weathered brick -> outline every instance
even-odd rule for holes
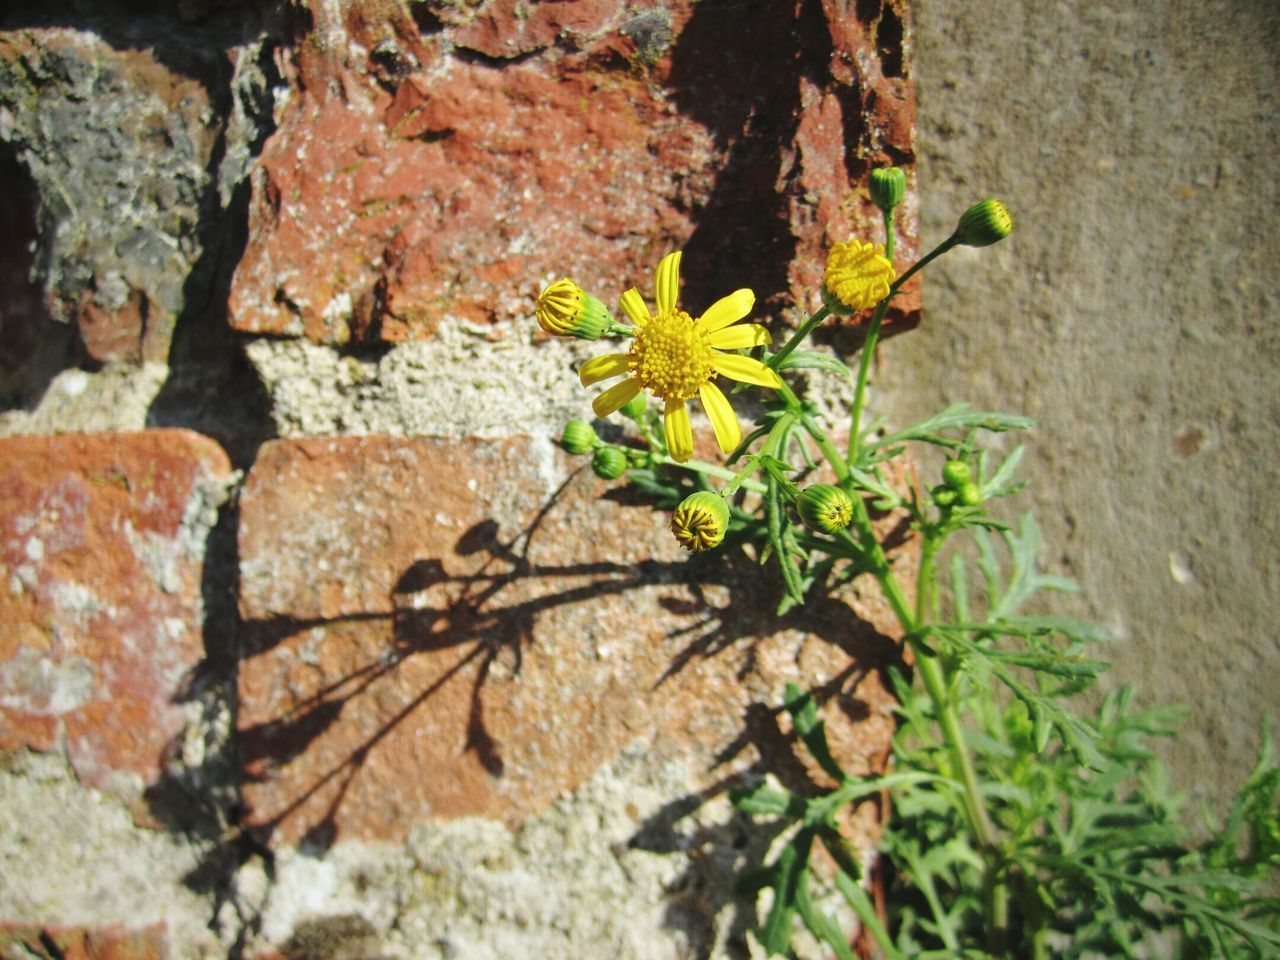
[[[165,747],[182,728],[184,714],[174,701],[190,671],[204,656],[202,581],[204,542],[232,474],[228,458],[214,441],[180,429],[136,433],[0,439],[0,749],[27,747],[43,751],[64,748],[81,781],[135,799],[160,777]]]
[[[122,926],[83,927],[73,926],[47,926],[0,922],[0,960],[166,960],[170,955],[167,931],[163,923],[136,929],[128,929]]]
[[[241,495],[240,535],[243,641],[238,718],[248,824],[279,842],[403,838],[417,821],[475,815],[518,821],[584,780],[625,745],[638,740],[691,758],[693,790],[722,778],[781,742],[772,713],[786,682],[830,683],[832,719],[852,768],[873,769],[882,759],[893,724],[878,668],[896,655],[886,608],[853,592],[843,601],[816,602],[778,621],[772,580],[741,554],[688,558],[670,537],[665,515],[577,469],[546,440],[460,441],[374,437],[276,441],[263,447]]]
[[[360,0],[340,5],[306,2],[298,41],[279,62],[291,91],[254,170],[248,241],[230,292],[230,323],[237,330],[333,342],[426,339],[446,315],[479,322],[523,316],[540,283],[567,273],[608,301],[648,276],[662,255],[682,246],[691,306],[701,310],[723,291],[750,285],[767,315],[811,309],[829,244],[855,234],[879,237],[879,214],[868,200],[864,178],[873,164],[914,164],[914,94],[908,77],[910,36],[905,0],[870,5],[848,1],[759,3],[737,0],[712,5],[676,0],[642,12],[621,0],[417,5],[415,16],[388,0]],[[906,262],[916,256],[914,201],[899,216],[899,255]],[[919,304],[910,293],[897,301],[889,322],[913,321]]]

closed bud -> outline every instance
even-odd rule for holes
[[[648,403],[646,394],[643,391],[638,393],[630,401],[620,408],[620,412],[626,417],[637,422],[643,417],[647,409]]]
[[[969,465],[962,460],[948,460],[942,470],[942,477],[945,484],[954,489],[959,489],[969,482],[971,475]]]
[[[976,484],[970,482],[962,485],[959,489],[959,498],[962,503],[967,506],[975,506],[981,503],[983,499],[980,489]]]
[[[605,445],[596,449],[591,462],[592,471],[599,477],[608,480],[615,480],[622,476],[628,466],[627,456],[623,450],[613,446]]]
[[[987,246],[1005,238],[1011,233],[1013,226],[1012,218],[1004,204],[994,199],[987,199],[968,208],[961,216],[953,236],[957,243],[977,247]]]
[[[872,201],[882,212],[887,213],[891,211],[902,202],[905,192],[906,179],[904,171],[900,167],[874,168],[869,177],[869,190]]]
[[[600,442],[594,428],[587,422],[580,420],[570,420],[565,425],[560,442],[563,449],[570,454],[581,456],[590,453]]]
[[[611,315],[603,303],[567,279],[561,279],[547,287],[538,298],[535,311],[537,321],[542,329],[553,336],[572,337],[595,341],[613,325]]]
[[[670,524],[670,529],[680,545],[692,552],[700,552],[712,549],[721,543],[727,530],[730,513],[728,505],[720,495],[707,491],[700,491],[687,496],[674,511]]]
[[[840,488],[830,484],[815,484],[802,489],[796,500],[797,511],[805,524],[815,531],[832,534],[844,529],[850,523],[853,513],[853,503],[849,494]]]
[[[931,495],[935,504],[941,508],[948,509],[954,506],[959,498],[959,494],[957,490],[951,487],[943,485],[935,486],[931,491]]]

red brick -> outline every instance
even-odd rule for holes
[[[868,201],[864,181],[871,165],[890,162],[912,167],[914,98],[907,75],[909,34],[904,3],[884,4],[868,23],[852,1],[829,0],[825,5],[729,3],[713,6],[680,0],[640,15],[620,0],[520,4],[495,0],[479,10],[438,7],[439,31],[421,36],[415,23],[384,0],[361,0],[338,7],[308,2],[312,30],[283,62],[292,94],[262,152],[253,180],[248,242],[231,287],[230,322],[236,330],[333,342],[426,339],[446,314],[478,322],[528,315],[531,298],[545,280],[568,274],[609,302],[630,285],[643,286],[662,254],[683,246],[692,307],[700,309],[725,290],[751,285],[767,314],[777,317],[793,303],[809,308],[829,245],[850,235],[879,236],[879,216]],[[899,223],[899,259],[917,256],[913,207]],[[918,303],[900,300],[889,322],[914,321]],[[886,75],[884,65],[896,52],[897,75]]]
[[[203,657],[201,580],[205,529],[198,511],[230,479],[231,469],[223,450],[211,440],[180,429],[134,433],[0,439],[0,748],[64,749],[82,782],[131,797],[160,777],[164,748],[181,728],[184,716],[174,700],[191,670]]]
[[[843,692],[830,702],[844,753],[853,768],[872,768],[882,759],[893,725],[878,668],[895,655],[886,608],[852,593],[847,602],[823,601],[778,622],[774,579],[740,555],[689,559],[669,535],[666,516],[579,469],[557,492],[571,465],[548,443],[519,438],[494,442],[351,437],[272,442],[263,447],[241,495],[241,597],[244,637],[238,718],[248,824],[277,842],[404,838],[415,821],[476,815],[518,821],[574,787],[634,740],[692,758],[697,789],[756,757],[748,743],[779,738],[765,707],[777,705],[786,681],[831,682]]]
[[[0,922],[0,960],[166,960],[170,955],[167,931],[163,923],[137,929],[128,929],[121,926],[88,927],[48,926]]]

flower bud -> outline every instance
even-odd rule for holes
[[[567,422],[564,428],[560,442],[563,449],[573,455],[584,455],[593,451],[600,441],[593,427],[587,422],[575,419]]]
[[[959,498],[959,494],[956,489],[943,485],[937,485],[930,492],[934,503],[941,508],[948,509],[954,506]]]
[[[700,491],[687,496],[674,511],[670,524],[671,531],[681,545],[692,552],[699,552],[712,549],[721,543],[727,530],[729,518],[729,507],[722,496],[708,491]]]
[[[983,499],[980,489],[976,484],[970,482],[962,485],[958,491],[959,498],[962,503],[967,506],[975,506],[981,503]]]
[[[646,394],[642,391],[620,408],[620,412],[626,417],[637,422],[643,417],[647,409],[648,403]]]
[[[557,281],[546,288],[538,298],[535,311],[537,320],[542,329],[553,336],[572,337],[595,341],[613,325],[611,315],[603,303],[566,278]]]
[[[611,480],[618,479],[627,470],[628,464],[625,452],[616,446],[602,445],[595,452],[592,458],[591,465],[593,472],[602,479]]]
[[[882,212],[889,213],[904,199],[906,180],[904,171],[900,167],[874,168],[869,175],[869,190],[872,201]]]
[[[1013,228],[1012,218],[1004,204],[994,199],[987,199],[968,208],[961,216],[953,236],[957,243],[977,247],[986,246],[1002,240],[1010,234]]]
[[[840,488],[830,484],[815,484],[802,489],[796,500],[797,511],[805,524],[813,530],[824,533],[833,534],[847,527],[853,516],[853,503],[849,494]]]
[[[883,245],[865,244],[855,239],[846,243],[836,244],[829,253],[824,274],[822,295],[824,303],[832,313],[846,314],[871,307],[889,294],[890,286],[896,275],[892,264],[885,258]]]
[[[942,470],[942,478],[946,486],[958,490],[968,483],[971,477],[970,469],[967,463],[962,460],[956,459],[947,461]]]

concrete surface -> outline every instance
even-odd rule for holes
[[[1182,0],[1071,4],[1022,0],[920,0],[914,6],[922,251],[949,233],[966,204],[993,194],[1006,200],[1016,221],[1015,235],[994,248],[953,252],[925,274],[925,325],[891,342],[883,355],[876,406],[906,424],[954,400],[1038,417],[1025,466],[1033,485],[1018,507],[1033,507],[1045,531],[1048,564],[1080,581],[1083,599],[1069,606],[1110,626],[1116,635],[1109,683],[1138,682],[1143,703],[1181,701],[1193,712],[1168,757],[1189,800],[1224,803],[1256,757],[1260,718],[1280,693],[1280,641],[1272,612],[1280,593],[1280,498],[1275,485],[1280,435],[1280,254],[1277,97],[1280,92],[1280,7],[1265,0],[1205,3]]]

